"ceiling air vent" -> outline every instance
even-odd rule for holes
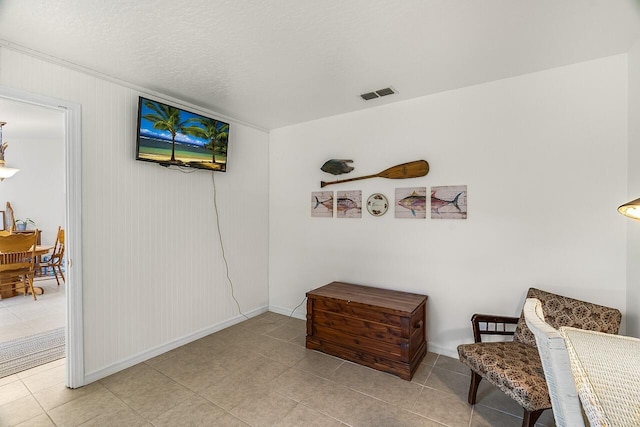
[[[385,88],[377,90],[373,92],[365,93],[360,95],[363,100],[367,100],[376,99],[376,98],[394,94],[396,93],[394,89],[387,87],[389,88]]]
[[[376,94],[381,97],[384,96],[390,95],[395,93],[393,89],[391,88],[385,88],[376,91]]]
[[[380,97],[374,92],[368,92],[370,93],[361,94],[362,99],[367,100],[369,100],[374,99]]]

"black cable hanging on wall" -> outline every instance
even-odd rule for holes
[[[239,303],[234,294],[234,286],[229,273],[229,268],[222,237],[219,217],[219,213],[217,205],[217,193],[215,181],[215,172],[211,172],[214,193],[213,197],[214,203],[214,208],[216,216],[216,223],[222,255],[223,260],[225,265],[225,269],[226,277],[229,283],[231,291],[231,295],[236,304],[237,307],[240,314],[247,319],[250,319],[242,311]]]

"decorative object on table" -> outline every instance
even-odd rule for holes
[[[16,225],[14,213],[13,209],[9,201],[7,201],[6,204],[6,211],[8,216],[7,220],[7,224],[10,230],[16,229]]]
[[[6,230],[5,219],[5,211],[0,211],[0,219],[1,223],[0,224],[0,231],[2,230]]]
[[[395,218],[426,218],[426,187],[410,187],[408,188],[397,188],[395,191]]]
[[[338,218],[361,218],[362,216],[361,210],[362,204],[362,192],[359,190],[352,191],[337,191],[337,204],[336,206]]]
[[[435,186],[431,188],[431,219],[467,219],[467,185],[462,186]]]
[[[363,176],[359,177],[333,181],[331,182],[321,181],[321,188],[329,185],[360,180],[378,177],[390,179],[405,179],[425,176],[429,170],[429,164],[424,160],[415,161],[396,165],[376,174]]]
[[[318,192],[311,192],[311,217],[333,217],[333,210],[334,200],[332,191],[322,191]]]
[[[346,164],[351,162],[352,164],[353,160],[341,159],[331,159],[324,163],[320,170],[329,173],[333,175],[339,175],[351,172],[355,168]]]
[[[376,216],[380,216],[384,215],[387,211],[389,206],[387,198],[383,194],[379,193],[373,193],[367,200],[367,210],[371,215]]]
[[[0,122],[0,181],[5,180],[3,179],[12,177],[15,173],[19,172],[19,169],[5,167],[5,160],[4,156],[9,143],[3,142],[2,137],[2,129],[6,122]]]
[[[28,218],[24,220],[20,219],[16,219],[15,222],[16,226],[16,230],[20,231],[24,231],[26,230],[28,225],[30,224],[34,226],[35,228],[35,223],[32,219]]]

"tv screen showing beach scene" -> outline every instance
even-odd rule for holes
[[[138,111],[138,126],[136,156],[136,160],[155,162],[165,166],[190,167],[225,172],[227,164],[227,154],[229,131],[228,123],[156,101],[140,97]]]

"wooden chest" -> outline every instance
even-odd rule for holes
[[[410,380],[427,352],[426,329],[426,306],[427,296],[340,282],[333,282],[307,293],[307,325],[306,347],[317,350]]]

